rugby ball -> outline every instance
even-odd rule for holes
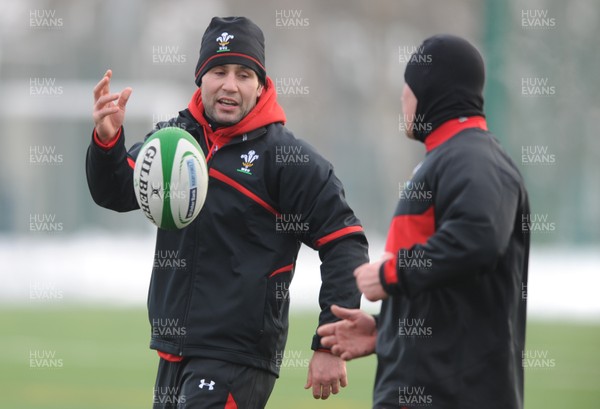
[[[134,189],[137,201],[142,211],[149,220],[161,229],[172,230],[184,228],[196,218],[203,206],[206,197],[208,186],[208,171],[205,158],[200,147],[195,139],[185,130],[175,127],[166,127],[157,131],[148,138],[141,148],[135,163],[133,177]]]

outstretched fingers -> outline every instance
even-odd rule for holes
[[[361,313],[362,312],[358,309],[347,309],[349,308],[340,307],[336,305],[332,305],[331,308],[331,312],[337,317],[343,320],[355,320]]]
[[[118,108],[122,110],[125,110],[126,105],[132,92],[132,88],[128,87],[127,86],[120,94],[117,104]]]
[[[110,93],[110,80],[112,76],[112,70],[107,70],[102,79],[98,82],[94,88],[93,93],[94,97],[94,101],[96,101],[102,96]]]
[[[322,337],[326,337],[335,334],[335,331],[337,322],[334,323],[324,324],[317,329],[317,334]]]
[[[96,123],[108,115],[114,114],[119,111],[119,107],[113,102],[119,99],[119,94],[107,94],[99,97],[94,106],[93,114],[94,120]]]

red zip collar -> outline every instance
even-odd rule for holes
[[[483,116],[473,116],[471,117],[463,117],[450,120],[444,123],[436,129],[425,139],[426,151],[429,152],[445,142],[463,130],[470,128],[479,128],[488,131],[486,120]]]

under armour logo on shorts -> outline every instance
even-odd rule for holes
[[[212,379],[209,384],[205,382],[205,379],[201,379],[199,386],[200,389],[203,389],[204,386],[208,386],[208,390],[213,390],[214,388],[215,383]]]

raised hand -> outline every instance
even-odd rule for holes
[[[106,143],[110,142],[116,135],[124,121],[126,105],[131,94],[132,90],[129,86],[119,93],[110,94],[110,82],[112,75],[112,70],[109,69],[95,87],[93,91],[94,97],[93,118],[97,135],[101,142]]]

